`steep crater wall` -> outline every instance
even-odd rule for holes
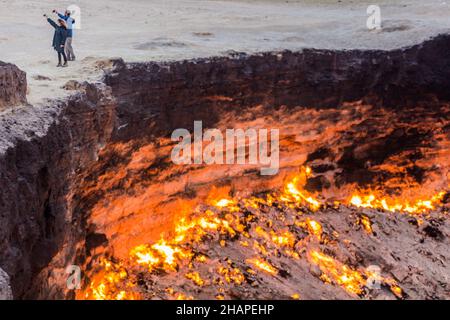
[[[206,126],[214,124],[229,109],[241,110],[261,104],[270,108],[282,106],[295,107],[300,106],[318,108],[338,107],[347,102],[360,100],[367,104],[397,108],[404,106],[415,106],[422,102],[428,104],[433,101],[450,101],[449,86],[450,36],[442,35],[424,43],[410,48],[388,51],[362,51],[356,50],[340,51],[305,49],[300,52],[265,53],[251,56],[237,53],[232,57],[223,57],[164,63],[142,63],[132,64],[106,77],[105,82],[112,87],[119,104],[118,117],[127,126],[118,131],[117,139],[126,139],[133,135],[133,131],[139,131],[145,137],[157,121],[159,131],[166,133],[178,127],[191,128],[195,119],[202,119]]]
[[[83,172],[95,162],[98,149],[109,141],[111,132],[114,126],[114,104],[105,87],[101,85],[88,85],[85,93],[75,95],[67,101],[56,102],[51,106],[43,109],[33,108],[17,111],[12,119],[9,115],[0,118],[1,130],[0,183],[1,187],[0,196],[0,266],[10,277],[12,289],[16,298],[61,297],[54,285],[55,279],[64,275],[64,267],[74,259],[75,245],[84,236],[84,232],[79,228],[82,217],[73,216],[73,197],[78,193],[77,186],[83,177]]]

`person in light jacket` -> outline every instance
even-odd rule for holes
[[[67,26],[67,33],[68,33],[65,45],[65,52],[67,57],[69,61],[75,61],[75,56],[74,51],[72,46],[73,32],[73,24],[75,24],[75,20],[71,16],[71,12],[68,10],[65,11],[64,15],[60,13],[56,10],[53,10],[53,13],[57,14],[59,18],[64,20],[66,22]]]
[[[52,27],[55,29],[52,45],[55,50],[58,54],[58,63],[57,67],[68,67],[67,57],[65,53],[65,44],[67,37],[67,27],[65,21],[61,19],[58,19],[58,24],[51,19],[44,15],[44,16]],[[62,64],[62,57],[64,60],[64,64]]]

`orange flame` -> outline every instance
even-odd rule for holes
[[[179,219],[169,237],[162,236],[160,240],[152,244],[143,244],[135,247],[130,251],[129,260],[119,264],[105,259],[100,260],[101,271],[94,278],[83,294],[77,297],[87,299],[139,299],[140,295],[134,289],[135,284],[130,277],[124,265],[134,267],[143,266],[151,273],[160,270],[167,272],[179,272],[181,267],[186,266],[190,269],[194,263],[212,263],[206,256],[194,251],[193,244],[202,242],[207,237],[214,239],[223,247],[227,246],[227,240],[237,236],[243,236],[237,243],[263,257],[254,257],[245,261],[253,267],[245,271],[251,274],[262,271],[270,275],[278,275],[278,269],[267,261],[274,254],[284,254],[291,258],[300,259],[298,245],[304,244],[288,229],[275,230],[272,226],[274,221],[267,219],[257,211],[248,208],[258,209],[262,206],[272,206],[276,201],[289,207],[306,206],[314,212],[326,205],[326,200],[321,200],[304,189],[307,180],[311,175],[311,168],[303,167],[297,175],[288,181],[281,192],[268,194],[264,197],[254,196],[242,199],[231,198],[228,194],[216,190],[217,198],[209,196],[207,209],[194,210]],[[364,269],[354,269],[319,251],[311,250],[307,256],[308,260],[319,267],[322,273],[321,278],[324,282],[337,284],[345,289],[348,293],[359,295],[363,293],[367,278],[371,276],[370,272]],[[445,192],[440,192],[428,199],[409,199],[378,196],[377,192],[360,192],[353,195],[341,204],[363,208],[381,209],[394,212],[399,211],[410,213],[425,213],[436,208],[445,196]],[[216,270],[222,282],[239,285],[244,283],[245,278],[241,270],[231,265],[227,267],[220,265]],[[300,215],[296,217],[295,225],[309,232],[308,242],[314,239],[323,240],[323,227],[318,221],[308,218],[297,221]],[[205,286],[212,282],[207,277],[203,278],[199,272],[191,270],[183,275],[197,286]],[[402,290],[393,279],[382,278],[383,283],[389,286],[394,294],[401,299],[403,294]],[[358,221],[368,233],[372,233],[372,223],[366,215],[360,215]],[[174,299],[188,299],[193,298],[182,293],[175,293],[172,289],[166,292]],[[255,213],[242,216],[241,206]],[[215,296],[219,299],[225,298],[222,291]],[[259,224],[248,227],[248,223],[258,221]],[[299,298],[299,294],[293,294],[292,299]]]
[[[446,193],[441,191],[427,199],[410,199],[399,197],[376,196],[374,193],[365,193],[352,195],[348,203],[353,206],[365,208],[382,209],[393,212],[406,212],[412,214],[424,213],[431,210],[434,210],[444,197]]]
[[[319,267],[322,272],[321,278],[324,282],[337,284],[344,288],[347,292],[358,295],[363,294],[363,289],[367,284],[367,279],[375,277],[381,282],[389,286],[394,295],[400,298],[403,296],[402,290],[392,278],[385,278],[375,274],[369,270],[364,269],[362,270],[355,270],[333,258],[321,252],[315,250],[311,250],[308,255],[310,261]]]
[[[288,202],[292,202],[298,205],[301,204],[305,204],[309,206],[312,211],[318,211],[322,205],[322,203],[307,191],[302,188],[306,183],[307,179],[311,174],[311,167],[303,167],[300,169],[300,173],[290,180],[286,185],[283,193],[280,198],[283,201]]]
[[[251,259],[247,259],[246,262],[253,265],[254,266],[259,269],[268,273],[272,275],[276,275],[278,272],[278,270],[270,264],[267,262],[259,258],[253,258]]]

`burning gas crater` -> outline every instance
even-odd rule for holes
[[[408,298],[401,284],[385,270],[375,271],[369,265],[369,261],[347,258],[354,255],[352,241],[348,238],[349,230],[357,233],[359,237],[376,237],[371,219],[364,210],[387,217],[403,214],[419,225],[428,217],[428,213],[440,207],[446,192],[439,192],[427,199],[382,196],[379,192],[367,190],[352,194],[344,200],[326,200],[319,195],[308,192],[304,187],[311,172],[310,167],[302,167],[299,172],[289,179],[282,190],[239,199],[224,195],[210,199],[179,219],[171,233],[162,235],[158,242],[136,246],[130,251],[128,260],[103,257],[89,285],[77,294],[78,299],[236,299],[274,299],[343,298],[384,298],[399,299]],[[348,223],[340,233],[328,218],[333,216]]]

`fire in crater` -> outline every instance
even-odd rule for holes
[[[326,198],[310,193],[304,188],[312,174],[311,167],[302,167],[296,175],[288,180],[280,192],[273,192],[242,198],[228,197],[208,200],[206,204],[197,206],[191,213],[179,219],[170,237],[163,237],[155,243],[139,245],[132,249],[127,261],[102,260],[102,270],[95,274],[91,283],[78,299],[137,299],[157,297],[168,299],[196,299],[193,289],[183,292],[183,286],[177,286],[177,274],[182,274],[196,287],[204,288],[205,296],[220,299],[233,298],[235,289],[239,287],[255,288],[265,279],[272,277],[285,280],[293,277],[286,263],[315,266],[321,270],[314,275],[323,283],[331,286],[336,285],[352,296],[369,298],[371,289],[367,282],[375,277],[396,298],[404,298],[404,292],[395,279],[386,275],[376,274],[356,260],[352,262],[353,267],[323,252],[320,248],[339,248],[339,239],[345,236],[329,225],[324,227],[317,219],[325,219],[328,210],[334,210],[342,206],[349,210],[372,209],[402,213],[415,216],[429,212],[441,205],[445,192],[440,192],[428,199],[412,201],[408,199],[395,198],[396,206],[383,206],[382,203],[391,203],[392,199],[386,198],[377,199],[374,195],[364,196],[359,191],[343,200],[329,202]],[[354,225],[362,225],[366,234],[373,234],[372,222],[366,214],[354,219]],[[297,300],[301,295],[293,292],[287,296]]]

